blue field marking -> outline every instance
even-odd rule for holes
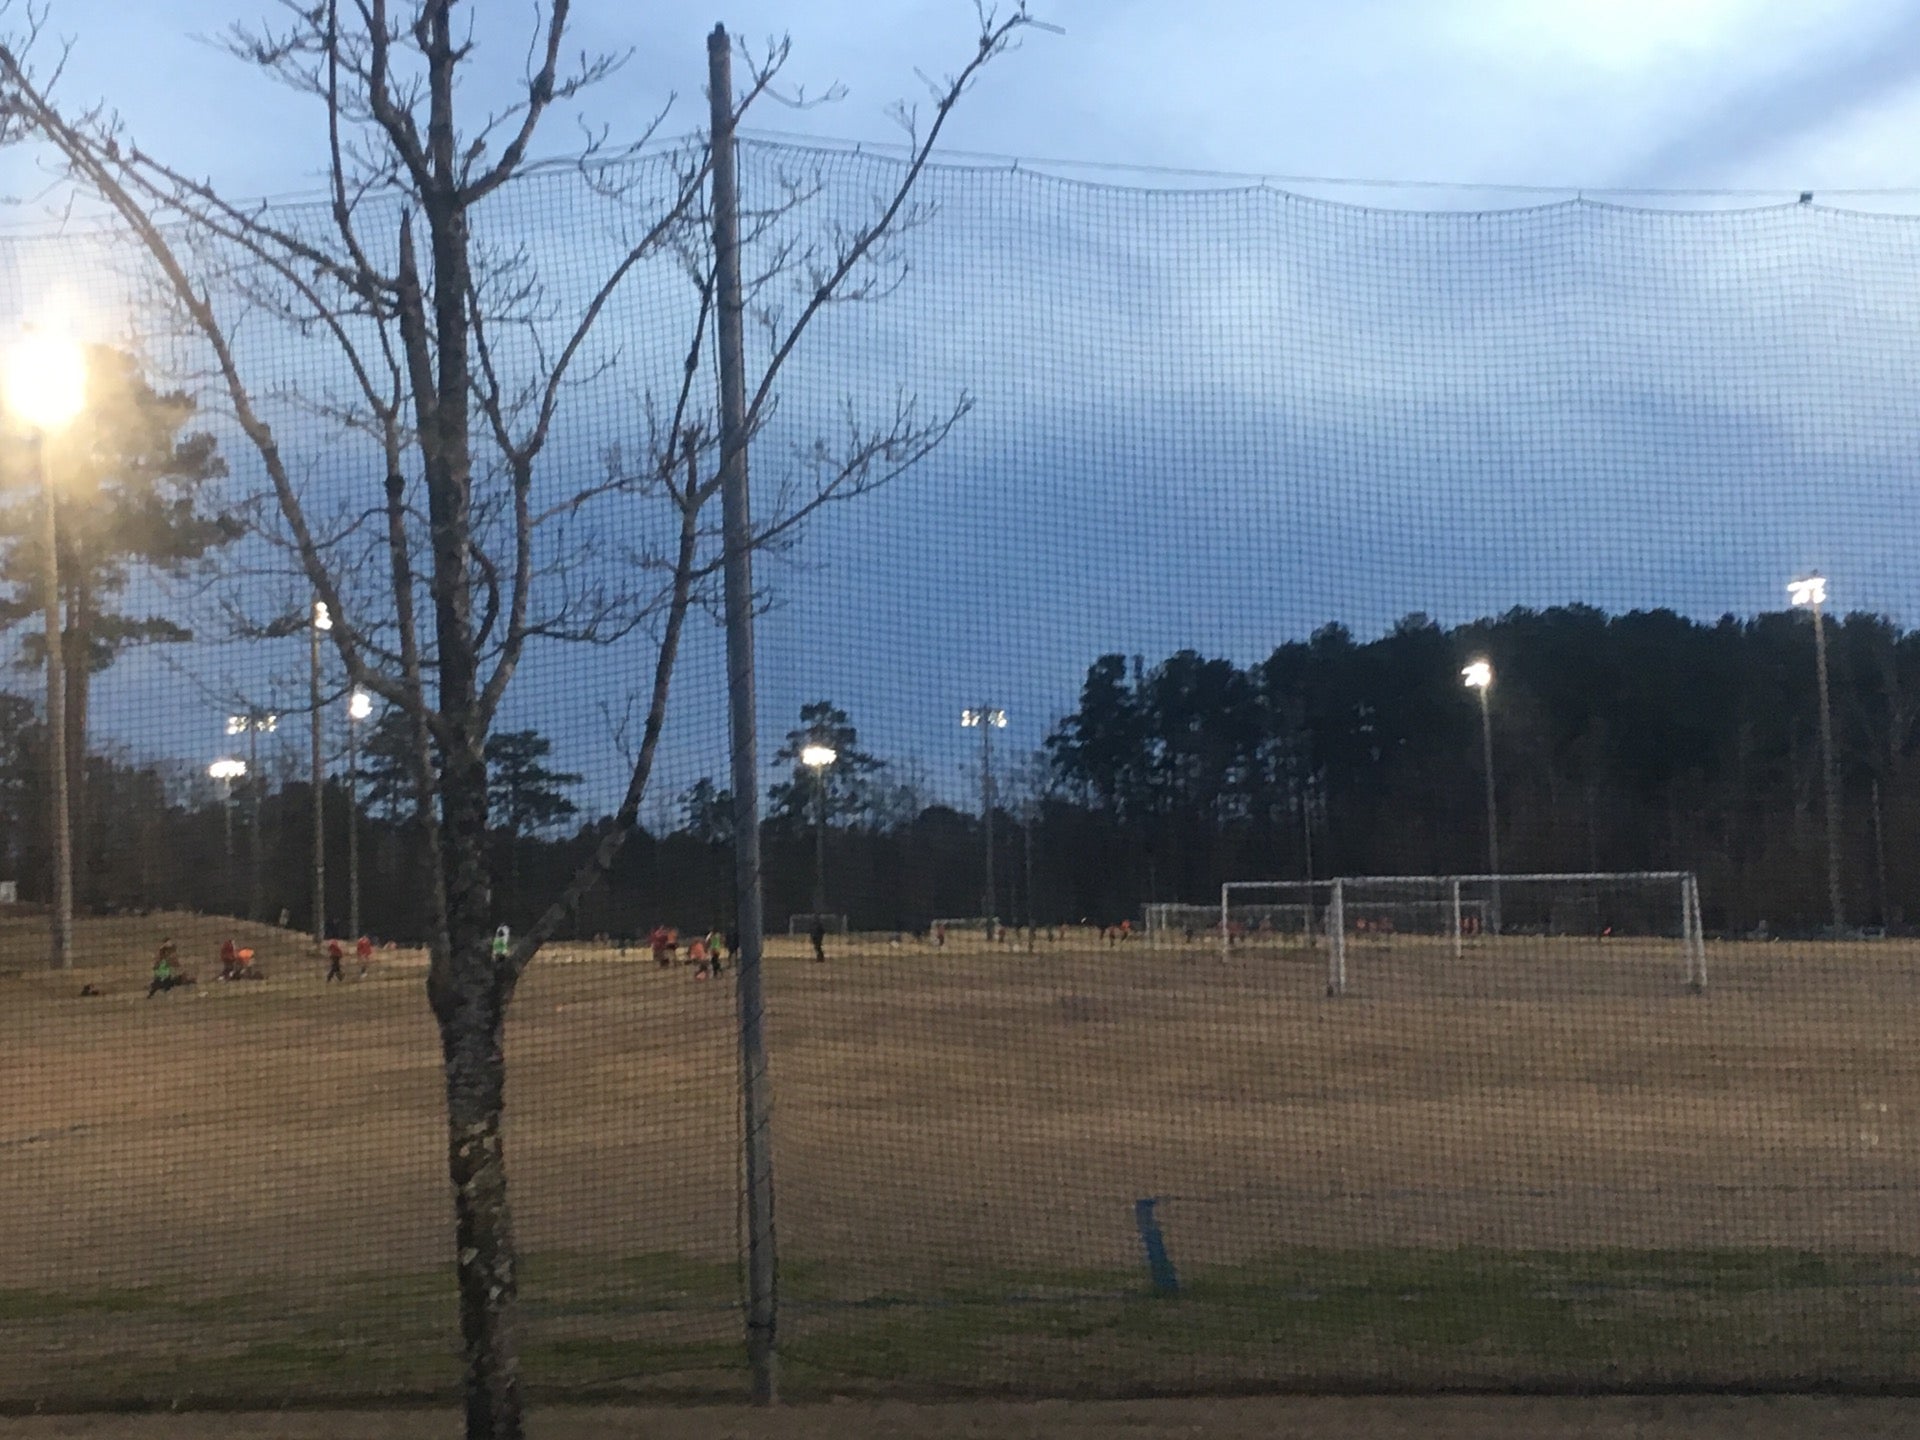
[[[1135,1219],[1153,1288],[1158,1295],[1179,1294],[1179,1282],[1156,1213],[1159,1196],[1136,1199],[1134,1207]]]

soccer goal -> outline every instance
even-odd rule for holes
[[[823,933],[831,935],[844,936],[848,930],[846,915],[804,913],[790,914],[788,933],[790,937],[810,937],[816,918],[820,923]]]
[[[967,935],[991,940],[997,932],[1005,928],[999,921],[977,916],[973,917],[936,917],[929,922],[929,934],[943,934],[948,941]]]
[[[1253,949],[1313,948],[1322,939],[1328,906],[1332,896],[1332,881],[1236,881],[1223,883],[1219,906],[1209,916],[1208,929],[1224,960],[1236,950]]]
[[[1333,996],[1345,993],[1351,971],[1370,967],[1408,987],[1436,983],[1459,992],[1496,996],[1646,993],[1676,983],[1695,993],[1705,990],[1707,978],[1697,879],[1691,872],[1590,872],[1447,876],[1343,877],[1332,882],[1326,931],[1329,942],[1327,989]]]
[[[1705,989],[1707,976],[1697,881],[1691,871],[1498,875],[1343,877],[1327,881],[1232,882],[1224,886],[1216,923],[1222,958],[1296,935],[1309,944],[1326,940],[1326,992],[1346,994],[1351,969],[1370,970],[1383,988],[1501,995],[1594,993],[1609,987],[1624,993],[1643,993],[1667,974],[1695,993]],[[1276,926],[1271,911],[1300,907],[1305,916]]]

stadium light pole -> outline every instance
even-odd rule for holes
[[[359,723],[367,719],[372,711],[372,698],[366,691],[356,690],[351,695],[348,705],[348,763],[347,772],[348,825],[349,930],[351,937],[357,941],[361,934],[361,904],[358,829],[357,764],[357,732]]]
[[[276,713],[252,710],[243,714],[229,715],[226,721],[227,736],[247,735],[249,753],[243,773],[249,781],[250,827],[250,885],[249,918],[257,923],[261,920],[264,907],[264,886],[261,848],[261,785],[258,762],[258,734],[277,732],[279,717]]]
[[[247,774],[247,763],[237,758],[223,757],[212,762],[208,768],[209,777],[221,784],[223,800],[224,853],[225,857],[224,882],[227,904],[232,907],[234,899],[233,866],[232,788],[235,780]]]
[[[324,601],[314,600],[309,623],[310,655],[310,775],[312,803],[312,929],[315,946],[324,946],[326,927],[325,834],[323,800],[324,773],[321,692],[321,635],[331,631],[333,623],[329,608]]]
[[[31,430],[43,511],[42,527],[49,782],[54,873],[50,910],[50,966],[58,970],[72,969],[73,884],[71,824],[56,510],[49,437],[72,422],[85,406],[86,358],[80,346],[52,334],[30,331],[7,353],[4,377],[5,401],[9,412]]]
[[[994,797],[991,736],[994,729],[1004,729],[1009,721],[1006,710],[990,706],[962,710],[962,728],[979,728],[982,738],[982,804],[985,839],[984,916],[988,939],[992,940],[995,930],[994,827]]]
[[[1824,607],[1827,597],[1827,581],[1816,572],[1790,582],[1787,588],[1791,606],[1811,609],[1813,620],[1826,834],[1827,874],[1832,930],[1837,939],[1845,930],[1839,847],[1840,843],[1839,791],[1833,744],[1828,661],[1824,628]]]
[[[813,899],[813,912],[816,922],[822,922],[825,914],[825,838],[828,804],[826,773],[837,760],[837,752],[833,747],[820,743],[811,743],[802,748],[800,758],[803,764],[813,771],[816,803],[815,830],[815,865]]]
[[[1493,670],[1489,660],[1477,657],[1462,669],[1461,674],[1464,684],[1477,693],[1482,721],[1488,872],[1491,878],[1490,891],[1489,932],[1497,936],[1501,930],[1501,916],[1495,772],[1490,713],[1490,691],[1493,680]]]

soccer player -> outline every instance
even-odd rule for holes
[[[372,957],[374,952],[374,948],[369,936],[362,934],[356,942],[356,954],[360,968],[359,974],[362,979],[366,978]]]
[[[329,963],[325,978],[327,982],[339,981],[344,982],[343,966],[344,950],[338,938],[328,941],[327,953]]]
[[[671,966],[673,962],[673,946],[671,933],[664,924],[657,924],[648,936],[653,957],[657,966],[663,968]]]
[[[824,941],[825,933],[823,921],[817,914],[813,919],[810,931],[810,939],[816,963],[823,963],[825,959],[824,948]]]
[[[232,980],[238,978],[239,964],[237,950],[234,940],[230,937],[222,943],[219,954],[222,980]],[[169,939],[162,948],[165,952],[171,949],[172,943]]]

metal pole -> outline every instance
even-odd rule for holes
[[[1879,923],[1884,931],[1891,928],[1887,889],[1886,858],[1880,784],[1877,778],[1872,781],[1871,792],[1876,871],[1876,893]]]
[[[736,976],[742,1084],[747,1265],[747,1345],[753,1400],[761,1406],[778,1402],[777,1279],[772,1175],[771,1092],[764,1033],[762,906],[747,414],[739,224],[730,38],[718,24],[708,38],[712,188],[712,237],[716,268],[726,626],[734,824],[736,908],[740,947]]]
[[[249,760],[247,779],[249,792],[250,828],[250,882],[249,919],[257,923],[261,921],[264,910],[264,886],[262,860],[261,814],[262,806],[262,780],[259,772],[257,739],[260,722],[258,713],[250,710],[248,714]]]
[[[35,449],[44,510],[46,679],[53,860],[54,869],[51,914],[51,969],[72,970],[73,885],[65,695],[65,682],[55,499],[47,439],[43,434],[36,436]]]
[[[1493,750],[1490,714],[1489,687],[1484,685],[1478,687],[1482,717],[1488,869],[1491,878],[1488,929],[1490,934],[1499,935],[1502,931],[1500,873],[1497,828],[1497,816]]]
[[[993,709],[989,706],[982,708],[983,766],[982,772],[983,826],[985,841],[984,913],[988,940],[993,939],[995,912],[994,841],[994,802],[992,776],[991,741]]]
[[[349,916],[349,935],[357,941],[361,934],[360,864],[359,859],[357,783],[357,721],[350,714],[348,724],[348,765],[347,769]]]
[[[826,908],[824,876],[825,872],[825,841],[828,801],[825,776],[826,766],[814,766],[816,781],[815,869],[813,900],[813,911],[816,919],[824,923]]]
[[[1307,887],[1305,893],[1307,946],[1311,950],[1317,947],[1317,922],[1313,895],[1314,867],[1311,778],[1303,779],[1301,790],[1301,804],[1303,828],[1303,855]]]
[[[232,793],[232,780],[222,781],[223,791],[223,818],[225,865],[224,902],[230,914],[237,909],[237,896],[235,892]]]
[[[1034,951],[1036,919],[1034,899],[1033,831],[1034,813],[1030,803],[1024,810],[1023,838],[1025,883],[1025,907],[1027,927],[1027,947],[1030,954]]]
[[[1834,755],[1827,655],[1822,604],[1813,602],[1817,680],[1819,689],[1819,718],[1824,790],[1827,852],[1827,879],[1833,932],[1837,939],[1845,930],[1840,868],[1840,825],[1838,780]]]
[[[325,837],[323,799],[322,715],[320,701],[321,679],[321,650],[317,608],[309,607],[310,660],[312,839],[312,931],[316,946],[324,946],[326,935]]]
[[[1463,950],[1463,917],[1461,903],[1460,880],[1454,876],[1449,883],[1449,910],[1452,935],[1452,953],[1456,960],[1462,958]]]

